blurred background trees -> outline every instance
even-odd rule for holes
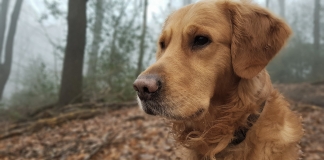
[[[9,3],[9,0],[3,0],[1,8],[0,23],[0,100],[2,99],[4,88],[6,84],[10,74],[12,62],[13,52],[14,43],[14,39],[16,32],[17,23],[19,16],[23,0],[17,0],[11,15],[10,22],[7,35],[5,40],[7,21],[7,15]],[[4,57],[4,60],[2,60],[2,57]]]
[[[150,64],[154,62],[156,40],[163,24],[164,19],[174,10],[184,5],[196,2],[196,0],[167,1],[139,0],[43,0],[36,1],[29,0],[0,0],[0,63],[0,90],[3,94],[1,102],[1,110],[16,109],[13,115],[18,116],[21,111],[30,112],[38,108],[49,105],[61,105],[84,102],[121,102],[134,100],[135,94],[132,88],[132,84],[137,75]],[[296,83],[307,82],[311,83],[324,81],[324,46],[324,17],[323,1],[317,0],[308,1],[298,0],[279,0],[275,1],[263,0],[255,0],[255,2],[268,8],[285,19],[295,32],[290,41],[278,56],[269,64],[268,69],[274,83]],[[14,34],[15,24],[17,22],[17,34]],[[9,81],[5,80],[9,77]]]
[[[290,41],[277,57],[272,61],[268,67],[268,70],[274,82],[279,83],[288,83],[313,82],[324,81],[324,62],[323,64],[324,57],[323,36],[321,32],[324,30],[323,5],[319,0],[313,0],[312,3],[301,1],[294,1],[292,4],[285,1],[279,0],[275,3],[276,1],[267,2],[270,10],[273,10],[287,21],[293,29],[294,33]]]

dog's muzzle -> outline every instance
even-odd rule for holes
[[[156,112],[161,109],[154,105],[154,103],[157,103],[161,88],[162,88],[162,84],[160,76],[148,74],[150,75],[146,75],[140,76],[138,77],[133,84],[133,87],[135,91],[136,91],[141,104],[143,110],[148,114],[154,115],[158,114]]]

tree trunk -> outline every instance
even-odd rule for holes
[[[183,5],[186,6],[184,5],[188,5],[194,2],[191,1],[193,0],[183,0]]]
[[[278,0],[280,9],[280,16],[284,18],[285,18],[285,0]]]
[[[102,32],[103,21],[104,17],[103,4],[104,0],[96,0],[95,5],[95,19],[93,31],[93,39],[91,47],[91,50],[89,54],[89,59],[88,63],[87,76],[92,79],[91,80],[95,82],[96,71],[98,55],[100,44],[100,43],[102,40],[101,34]]]
[[[5,46],[4,58],[4,62],[0,64],[0,99],[2,99],[5,86],[10,74],[12,61],[13,49],[14,39],[16,31],[17,24],[19,17],[20,12],[23,0],[17,0],[14,7],[11,17],[11,19],[8,33]],[[7,0],[3,1],[4,2]]]
[[[69,0],[68,5],[68,29],[67,42],[64,59],[60,91],[59,96],[59,105],[65,105],[71,103],[77,103],[82,102],[82,77],[83,79],[82,73],[83,67],[84,53],[86,38],[86,0]]]
[[[270,6],[270,0],[266,0],[266,7],[269,8]]]
[[[315,4],[313,5],[315,5],[314,14],[314,28],[313,33],[314,41],[313,39],[314,43],[314,47],[315,53],[316,51],[318,55],[319,54],[320,46],[320,17],[321,19],[320,15],[320,11],[321,7],[320,4],[320,0],[315,0]]]
[[[0,19],[0,65],[2,62],[2,52],[4,44],[3,42],[4,42],[5,33],[6,29],[7,19],[7,12],[9,4],[9,0],[3,0],[1,4]]]
[[[147,11],[148,1],[146,0],[144,0],[144,8],[143,19],[142,30],[140,42],[140,50],[138,62],[136,74],[137,77],[141,72],[143,67],[142,68],[143,64],[143,59],[145,51],[145,43],[146,31],[147,15]]]
[[[313,81],[317,81],[320,78],[324,78],[322,74],[322,69],[321,65],[322,65],[320,54],[320,17],[320,12],[321,8],[320,4],[320,0],[314,0],[314,21],[313,35],[314,55],[314,60],[313,67],[312,71]]]

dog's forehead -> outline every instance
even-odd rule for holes
[[[223,1],[202,1],[197,3],[186,6],[172,13],[166,21],[162,30],[159,40],[159,42],[164,41],[167,43],[171,41],[171,39],[176,39],[175,41],[181,42],[183,39],[198,35],[208,35],[214,41],[218,41],[222,43],[229,43],[231,40],[232,30],[230,29],[232,26],[229,13],[225,6]],[[189,36],[181,36],[183,35],[191,35]]]
[[[183,27],[191,25],[196,25],[196,24],[205,26],[216,27],[215,25],[220,24],[224,25],[224,23],[228,23],[228,20],[224,13],[224,11],[222,7],[217,2],[213,1],[202,1],[184,7],[176,11],[170,15],[166,21],[164,26],[163,29],[165,30],[169,28],[174,28],[174,27],[178,28],[182,26]]]

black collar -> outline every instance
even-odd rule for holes
[[[253,114],[249,115],[247,119],[247,123],[248,127],[244,127],[240,128],[234,132],[234,138],[229,145],[237,145],[241,143],[241,142],[245,140],[246,136],[246,134],[248,131],[258,119],[260,115],[261,114]],[[266,103],[266,101],[265,101],[261,104],[260,109],[260,113],[262,112]]]

